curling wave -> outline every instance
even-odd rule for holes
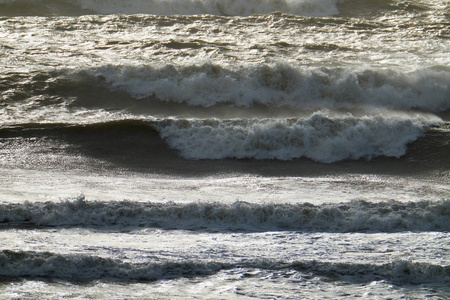
[[[87,155],[92,155],[92,149],[104,150],[95,152],[99,158],[104,158],[113,153],[129,160],[144,161],[151,157],[163,157],[171,147],[174,151],[170,154],[191,160],[212,159],[223,159],[290,160],[300,158],[307,158],[320,163],[331,163],[346,160],[372,159],[376,157],[393,157],[398,158],[410,154],[420,161],[446,161],[448,157],[448,146],[446,142],[450,124],[434,116],[425,115],[391,114],[358,117],[350,114],[334,115],[322,111],[302,118],[224,119],[165,118],[149,120],[145,119],[140,120],[130,119],[89,124],[69,124],[59,123],[10,125],[0,126],[0,138],[5,148],[10,147],[15,151],[14,137],[25,138],[32,138],[37,146],[39,141],[52,141],[59,145],[68,143],[79,151],[87,151]]]
[[[287,160],[304,157],[323,163],[331,163],[347,159],[356,160],[362,158],[371,159],[378,156],[399,157],[406,153],[408,143],[413,142],[424,133],[426,127],[430,126],[439,119],[430,119],[389,117],[356,117],[349,115],[338,117],[330,117],[322,113],[317,113],[308,118],[248,120],[168,120],[157,125],[158,131],[171,147],[179,150],[182,156],[189,159],[218,159],[233,158],[272,159]]]

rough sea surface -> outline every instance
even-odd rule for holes
[[[10,299],[450,299],[450,2],[443,0],[0,0],[0,299]]]

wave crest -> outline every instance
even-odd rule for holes
[[[109,88],[124,91],[139,99],[154,96],[163,101],[208,107],[222,103],[245,107],[258,104],[276,106],[287,106],[305,109],[330,108],[343,109],[367,107],[406,109],[404,110],[419,109],[426,111],[444,111],[450,109],[450,71],[430,68],[408,73],[401,73],[391,70],[368,70],[353,71],[338,69],[314,69],[280,63],[246,67],[226,67],[210,63],[179,66],[170,65],[158,66],[154,65],[140,66],[106,66],[93,69],[80,71],[81,74],[96,78]]]
[[[212,275],[222,270],[241,269],[285,270],[290,269],[325,277],[344,277],[348,280],[350,275],[360,281],[379,279],[386,280],[401,284],[421,284],[435,282],[447,283],[450,279],[450,267],[430,264],[404,261],[396,261],[385,264],[358,264],[312,261],[300,261],[292,262],[274,261],[262,259],[258,260],[249,260],[234,262],[217,262],[209,261],[203,262],[187,260],[162,262],[128,263],[113,259],[79,254],[66,255],[47,252],[20,251],[2,250],[0,254],[0,276],[11,278],[46,278],[79,281],[89,281],[101,279],[108,280],[133,281],[151,281],[161,279],[195,276],[205,276]]]
[[[291,204],[254,204],[240,201],[230,204],[218,202],[179,204],[173,202],[161,203],[139,203],[126,201],[103,203],[105,202],[87,201],[81,197],[75,200],[68,200],[58,203],[48,202],[44,203],[4,204],[0,206],[0,224],[8,226],[115,226],[180,228],[193,230],[208,228],[214,230],[220,229],[229,230],[237,229],[244,230],[293,230],[341,232],[376,231],[384,232],[407,231],[450,231],[450,200],[412,202],[404,203],[396,201],[373,203],[362,201],[334,204],[313,205],[309,203]]]
[[[158,125],[157,129],[171,147],[180,151],[182,156],[189,159],[218,159],[233,158],[272,159],[287,160],[304,157],[323,163],[331,163],[347,159],[356,160],[362,158],[371,159],[378,156],[399,157],[406,153],[408,144],[414,141],[424,133],[426,127],[434,123],[437,119],[422,119],[391,117],[356,117],[349,115],[338,117],[330,117],[322,113],[316,113],[308,118],[249,120],[169,120]]]

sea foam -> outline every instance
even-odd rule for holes
[[[87,201],[81,197],[74,200],[66,200],[59,203],[49,202],[27,202],[23,204],[0,204],[0,225],[11,227],[31,226],[96,227],[160,227],[168,229],[181,229],[192,230],[208,228],[212,230],[248,230],[252,231],[277,230],[294,230],[344,232],[385,232],[408,231],[450,231],[450,200],[409,202],[405,203],[394,201],[372,203],[360,200],[345,203],[314,205],[309,203],[289,204],[280,204],[272,203],[256,204],[239,201],[229,204],[218,202],[195,202],[183,204],[172,202],[162,203],[118,201],[107,202]]]
[[[100,80],[103,85],[111,89],[123,91],[138,99],[154,96],[163,101],[208,107],[220,104],[248,107],[255,105],[286,106],[304,109],[328,108],[333,109],[348,109],[369,107],[410,110],[417,109],[428,111],[444,111],[450,109],[450,70],[443,68],[427,68],[405,73],[387,69],[375,69],[349,70],[338,68],[311,68],[282,63],[251,65],[226,66],[208,62],[198,64],[172,65],[117,66],[111,65],[85,70],[77,70],[76,73]]]
[[[386,280],[398,284],[421,284],[433,282],[446,283],[450,282],[450,267],[425,263],[421,263],[398,260],[384,264],[360,264],[313,261],[275,261],[264,259],[247,260],[232,262],[187,260],[162,262],[152,261],[141,263],[129,263],[116,259],[80,254],[60,254],[48,252],[18,251],[4,250],[0,252],[0,276],[11,278],[41,278],[62,279],[71,281],[116,280],[123,282],[132,281],[149,281],[190,276],[205,276],[212,275],[222,270],[239,269],[294,270],[319,276],[336,278],[342,276],[347,277],[354,276],[363,281],[369,280]]]
[[[371,159],[378,156],[399,157],[406,153],[408,143],[413,142],[424,133],[425,128],[438,122],[438,118],[415,118],[398,115],[390,117],[379,116],[373,117],[356,117],[349,115],[331,117],[323,113],[315,113],[311,117],[303,118],[259,119],[247,120],[243,119],[227,120],[210,119],[206,120],[171,120],[157,124],[157,129],[170,146],[178,150],[183,157],[190,159],[218,159],[233,158],[272,159],[287,160],[304,157],[323,163],[331,163],[347,159],[353,160],[362,158]]]

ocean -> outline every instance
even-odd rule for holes
[[[443,299],[450,299],[450,2],[445,0],[0,0],[0,299]]]

